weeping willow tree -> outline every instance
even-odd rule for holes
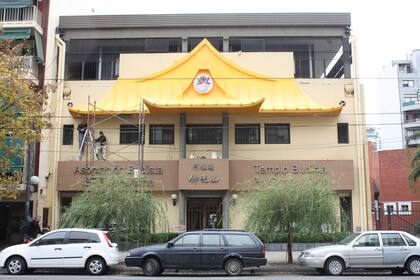
[[[152,195],[151,189],[147,182],[144,178],[134,179],[118,173],[106,173],[97,178],[91,179],[88,184],[87,190],[76,197],[71,206],[65,210],[60,223],[61,227],[103,228],[107,229],[112,228],[112,236],[115,240],[122,241],[145,241],[145,237],[157,231],[165,228],[167,224],[165,206],[155,199]],[[87,184],[84,181],[79,183]]]
[[[304,176],[292,176],[285,178],[274,178],[270,180],[260,182],[257,186],[257,190],[250,192],[242,206],[247,214],[246,219],[246,225],[247,229],[265,235],[275,232],[283,232],[287,233],[287,257],[288,263],[293,263],[292,251],[293,233],[312,233],[329,231],[333,231],[339,228],[339,209],[337,197],[335,193],[331,188],[329,179],[323,176],[309,175]]]

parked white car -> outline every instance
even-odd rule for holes
[[[89,274],[100,275],[105,273],[108,267],[117,264],[119,259],[118,254],[118,245],[110,241],[106,232],[100,230],[82,229],[60,229],[49,232],[29,243],[12,246],[5,249],[0,252],[0,267],[6,268],[9,274],[17,275],[32,271],[38,268],[85,268]]]
[[[325,273],[329,275],[340,275],[348,268],[392,269],[393,274],[401,274],[406,271],[411,275],[420,276],[420,239],[408,233],[400,231],[367,231],[360,233],[354,233],[343,240],[336,245],[317,247],[303,251],[299,257],[299,263],[303,266],[314,268],[320,273]]]

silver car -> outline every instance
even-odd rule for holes
[[[399,231],[368,231],[360,233],[355,233],[349,236],[335,245],[319,247],[305,250],[301,253],[298,259],[300,265],[307,267],[314,268],[320,273],[324,273],[330,275],[341,275],[347,268],[387,268],[392,270],[393,274],[401,274],[406,271],[411,275],[420,275],[420,239],[408,233]]]

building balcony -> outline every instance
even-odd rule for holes
[[[403,110],[406,111],[420,110],[420,100],[411,100],[413,101],[404,102],[403,105]]]
[[[37,59],[33,56],[25,56],[24,59],[23,66],[23,70],[25,74],[25,78],[30,80],[36,84],[40,83],[39,82],[38,77],[38,64]]]
[[[404,122],[404,128],[406,129],[410,129],[419,127],[420,129],[420,118],[414,118],[416,119],[411,119]]]
[[[19,8],[0,8],[0,24],[4,29],[13,28],[34,28],[42,35],[43,32],[42,27],[42,13],[37,6],[32,5],[32,6],[23,7]]]

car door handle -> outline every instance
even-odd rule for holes
[[[57,251],[61,251],[63,249],[61,248],[56,248],[53,250]]]
[[[193,248],[193,251],[197,251],[197,248]]]
[[[408,250],[408,248],[407,247],[403,247],[399,250],[404,251]]]
[[[220,248],[220,251],[226,251],[226,249],[224,248]]]
[[[382,251],[381,248],[376,248],[373,250],[378,251]]]
[[[86,249],[90,249],[92,247],[90,246],[85,246],[82,248]]]

